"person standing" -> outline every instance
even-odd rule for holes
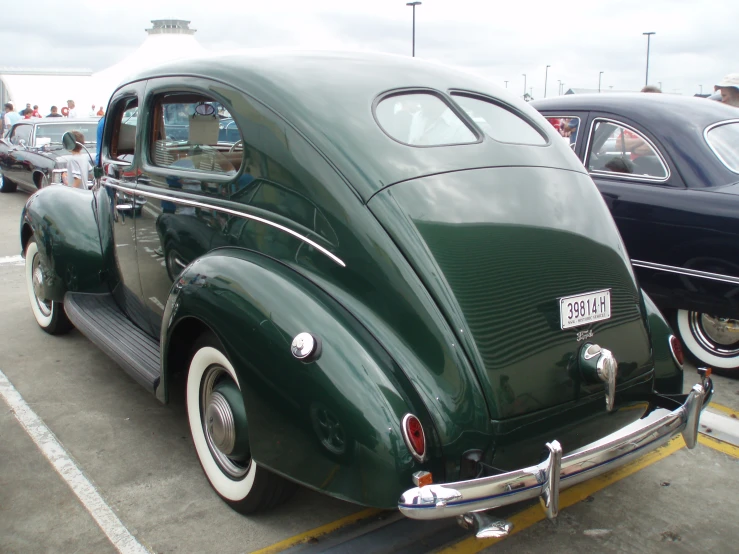
[[[24,117],[28,114],[31,114],[33,111],[30,103],[27,103],[25,108],[24,109],[20,111],[19,115]]]
[[[80,115],[77,109],[76,109],[74,100],[67,100],[68,113],[67,116],[69,118],[78,118],[81,116]]]
[[[14,111],[13,103],[9,102],[5,104],[6,111],[3,119],[4,125],[4,132],[9,131],[11,127],[21,119],[20,115]]]
[[[51,106],[51,108],[50,113],[45,117],[64,117],[59,113],[58,112],[58,107],[56,106]]]
[[[101,117],[104,116],[104,110],[102,105],[101,105],[98,110],[96,115]]]
[[[739,73],[732,73],[725,76],[716,86],[720,92],[721,96],[721,102],[734,107],[739,107]]]
[[[38,107],[38,104],[33,106],[32,117],[36,118],[40,118],[44,117],[40,114]]]
[[[71,152],[71,155],[67,157],[67,167],[66,180],[65,184],[74,188],[78,188],[87,189],[87,185],[90,175],[90,165],[89,156],[82,146],[85,141],[84,135],[77,130],[69,131],[74,137],[77,144]]]
[[[96,107],[93,103],[88,114],[89,117],[95,117],[96,113]]]

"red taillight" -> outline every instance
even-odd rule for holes
[[[674,359],[677,364],[682,367],[684,362],[684,354],[682,346],[679,340],[676,336],[671,335],[669,338],[669,343],[671,352]]]
[[[403,435],[407,446],[414,457],[420,461],[424,461],[426,451],[425,438],[423,428],[417,417],[411,414],[406,414],[403,419],[402,423]]]

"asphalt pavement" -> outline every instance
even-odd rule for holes
[[[19,216],[27,194],[0,194],[0,383],[6,399],[0,398],[0,553],[71,552],[282,552],[519,552],[543,553],[579,551],[623,552],[735,552],[739,536],[733,517],[739,509],[739,447],[730,444],[739,407],[739,380],[716,377],[715,414],[726,427],[722,442],[706,437],[690,452],[677,442],[617,472],[562,492],[564,508],[555,524],[544,519],[539,505],[510,508],[503,514],[516,523],[515,534],[498,543],[477,540],[451,522],[425,524],[404,519],[396,513],[369,510],[301,488],[289,503],[259,516],[244,517],[230,510],[213,492],[204,477],[191,444],[183,405],[163,406],[77,331],[62,337],[51,337],[39,329],[29,309],[18,235]],[[698,382],[692,371],[686,374],[686,383]]]

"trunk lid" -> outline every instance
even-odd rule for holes
[[[389,186],[371,199],[369,206],[413,266],[446,317],[476,371],[493,419],[505,419],[604,393],[603,384],[586,384],[579,378],[578,355],[584,343],[595,343],[612,351],[619,363],[618,383],[623,385],[652,370],[651,348],[640,296],[623,244],[611,216],[591,179],[583,173],[549,168],[507,167],[464,171],[426,177]],[[611,319],[561,330],[559,298],[598,291],[610,288]],[[592,332],[592,338],[582,336]]]

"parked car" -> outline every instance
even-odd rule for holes
[[[18,187],[29,192],[34,192],[49,185],[62,183],[62,174],[66,172],[66,157],[70,154],[62,148],[61,138],[67,132],[73,130],[81,131],[85,138],[85,146],[95,156],[97,124],[100,118],[78,119],[69,120],[62,118],[34,118],[21,120],[10,129],[5,138],[0,139],[0,192],[15,192]]]
[[[217,56],[177,62],[142,72],[116,90],[108,107],[102,145],[103,177],[91,192],[55,186],[35,193],[22,212],[21,235],[32,312],[42,329],[56,335],[75,325],[163,403],[183,388],[194,449],[216,493],[233,508],[246,514],[278,504],[299,484],[360,504],[400,510],[410,518],[429,519],[463,515],[463,521],[484,521],[473,513],[542,495],[550,518],[557,515],[559,489],[615,468],[681,434],[694,447],[700,413],[713,392],[706,372],[688,394],[682,394],[682,355],[666,321],[636,282],[615,225],[590,177],[565,143],[536,111],[512,95],[466,73],[408,58],[371,54],[283,53]],[[173,103],[188,113],[187,138],[167,136],[163,115]],[[224,143],[214,103],[226,107],[239,134]],[[148,200],[138,214],[118,193]],[[139,108],[134,128],[124,114]]]
[[[672,321],[688,351],[697,362],[735,375],[739,369],[739,115],[736,109],[720,103],[673,95],[636,93],[561,96],[531,103],[548,118],[567,118],[577,120],[582,131],[574,149],[590,173],[610,209],[625,243],[640,284]]]

